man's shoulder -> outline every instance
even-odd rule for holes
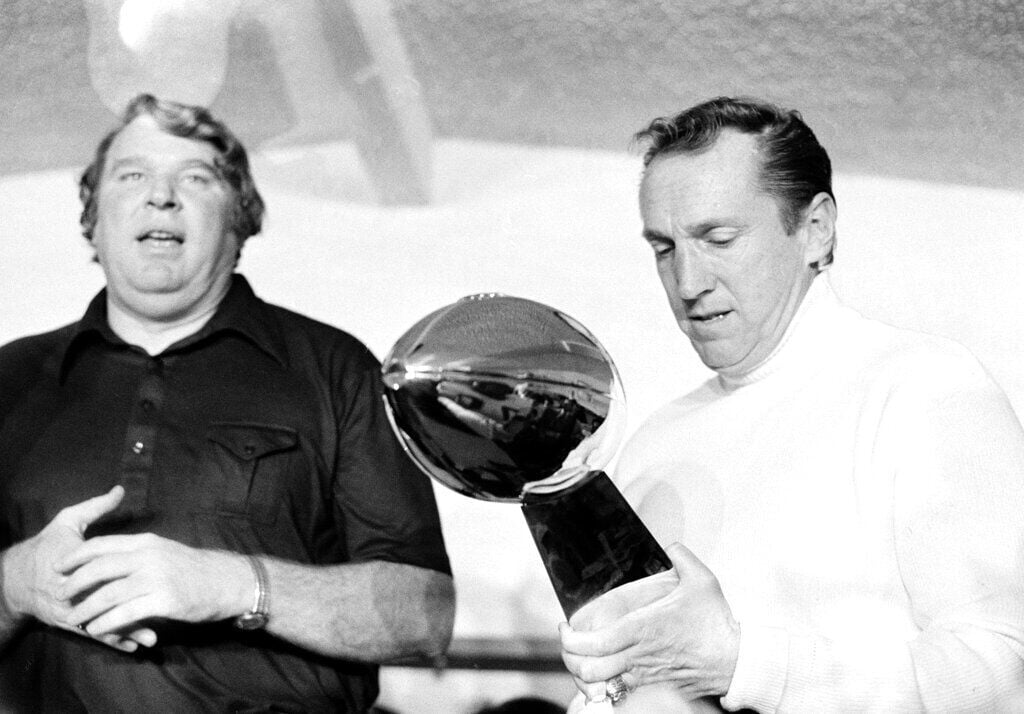
[[[244,275],[237,273],[215,316],[204,329],[208,331],[233,330],[247,335],[258,344],[288,362],[292,356],[304,361],[308,359],[310,349],[320,353],[348,352],[358,354],[366,350],[365,344],[346,331],[293,309],[265,299],[256,293]]]
[[[940,376],[965,375],[981,376],[986,373],[980,361],[966,346],[948,337],[892,325],[877,320],[865,319],[861,353],[866,367],[889,374],[893,377],[915,381],[930,380]]]
[[[713,375],[695,387],[661,404],[646,416],[627,443],[655,435],[664,427],[674,428],[681,421],[700,417],[695,413],[717,402],[722,395],[722,388],[717,376]]]
[[[293,330],[309,334],[311,338],[331,341],[352,342],[362,344],[359,340],[343,329],[295,310],[270,302],[262,301],[265,307],[277,322]]]
[[[47,356],[64,349],[75,332],[78,323],[76,322],[45,332],[19,338],[0,346],[0,371],[10,367],[41,363]]]
[[[57,375],[64,352],[76,331],[77,323],[72,323],[51,331],[19,338],[0,347],[0,392],[10,401],[13,394],[37,382],[39,376],[47,373]]]
[[[289,361],[296,360],[307,365],[310,360],[350,361],[371,363],[376,367],[378,361],[363,341],[341,328],[286,307],[264,301],[262,304],[268,317],[278,330],[289,356]]]

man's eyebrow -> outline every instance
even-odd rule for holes
[[[204,159],[191,159],[182,163],[182,168],[205,168],[219,175],[220,173],[220,168],[217,162]]]
[[[109,164],[110,169],[114,170],[123,166],[130,165],[137,165],[145,163],[144,158],[140,156],[129,156],[116,159]]]
[[[206,169],[220,176],[221,171],[217,163],[204,159],[189,159],[181,162],[178,167],[179,169],[200,168]],[[146,165],[150,162],[145,155],[132,155],[119,158],[110,163],[111,170],[126,166]]]
[[[729,223],[729,221],[722,219],[711,219],[687,226],[685,227],[688,234],[697,236],[702,235],[716,228],[720,227]]]
[[[673,238],[662,233],[651,229],[644,229],[642,232],[642,237],[648,241],[673,241]]]
[[[706,234],[715,229],[725,227],[741,227],[740,222],[734,219],[722,218],[720,219],[711,219],[688,225],[683,227],[683,231],[685,235],[698,237]],[[675,237],[650,229],[644,229],[642,236],[647,240],[675,241]]]

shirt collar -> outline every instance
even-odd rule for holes
[[[288,352],[287,343],[271,314],[269,306],[256,296],[246,278],[238,273],[232,277],[232,284],[213,317],[206,325],[193,335],[171,346],[168,351],[182,348],[222,331],[233,331],[245,337],[279,363],[285,365]]]
[[[267,304],[256,296],[247,280],[241,274],[233,274],[231,286],[212,317],[200,330],[167,348],[163,354],[171,353],[185,349],[221,332],[232,332],[241,335],[282,365],[286,363],[287,347],[286,342],[269,313]],[[107,290],[105,287],[92,299],[83,316],[71,334],[62,358],[60,376],[62,382],[75,357],[87,346],[97,340],[102,340],[113,346],[128,349],[133,348],[111,330],[107,316]]]

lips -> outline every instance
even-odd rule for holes
[[[140,234],[137,238],[138,241],[153,241],[162,244],[174,243],[181,244],[184,242],[184,235],[175,232],[164,230],[151,230]]]
[[[700,314],[694,313],[688,314],[687,318],[693,322],[705,324],[712,323],[724,319],[732,310],[726,310],[728,311],[701,313]]]

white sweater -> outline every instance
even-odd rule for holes
[[[616,481],[661,543],[683,542],[715,572],[741,629],[740,656],[730,690],[720,703],[728,709],[811,712],[920,711],[1024,711],[1024,432],[1003,393],[967,349],[947,340],[902,330],[867,319],[840,304],[824,277],[813,284],[778,350],[762,364],[739,380],[717,377],[658,411],[629,441],[615,473]],[[631,711],[666,711],[665,695],[653,689],[632,694]]]

